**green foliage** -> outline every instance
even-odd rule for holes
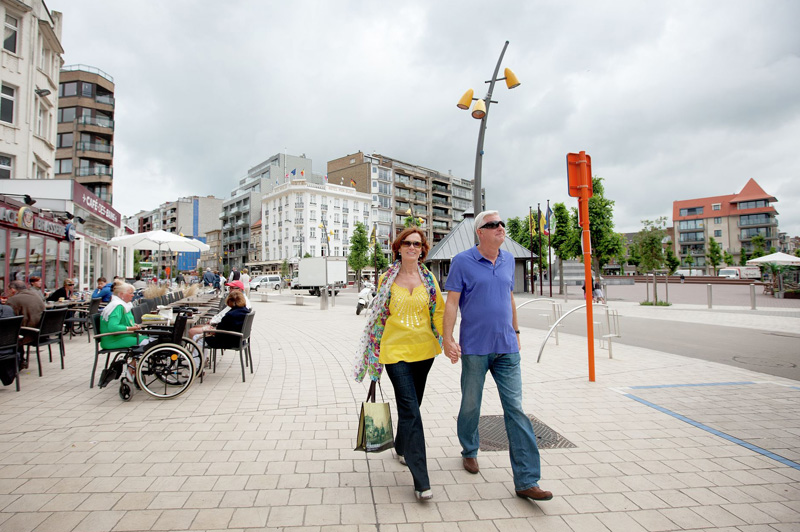
[[[760,257],[765,255],[766,240],[764,236],[760,234],[753,236],[751,242],[753,246],[753,253],[749,258],[751,259]]]
[[[718,242],[712,237],[709,237],[708,250],[706,255],[707,261],[713,268],[713,275],[717,276],[717,266],[721,264],[722,258],[722,249]]]
[[[671,306],[671,303],[669,303],[665,301],[658,301],[655,303],[648,301],[644,301],[646,302],[640,302],[641,307],[642,306]]]
[[[692,267],[694,263],[694,259],[692,255],[688,255],[684,260],[685,263],[689,268],[690,275],[691,277]]]
[[[580,239],[580,233],[575,231],[577,224],[577,218],[573,221],[567,208],[564,203],[557,203],[553,205],[553,215],[552,219],[555,220],[555,228],[551,232],[551,244],[554,254],[559,258],[565,260],[569,260],[579,256],[581,252]]]
[[[735,264],[735,260],[731,253],[730,254],[727,250],[723,255],[723,261],[726,266],[732,266]]]
[[[641,257],[639,253],[638,247],[634,241],[628,246],[627,251],[626,263],[634,267],[637,274],[639,273],[639,266],[641,263]]]
[[[289,276],[290,272],[290,267],[287,259],[284,259],[283,263],[282,261],[280,272],[281,278],[285,278]]]
[[[138,276],[140,274],[140,270],[141,252],[138,250],[134,250],[133,255],[133,260],[134,276]]]
[[[388,267],[389,261],[386,256],[381,249],[380,243],[376,240],[371,251],[370,258],[370,264],[377,265],[376,271],[378,272],[383,270]]]
[[[796,249],[794,254],[796,255],[794,256],[800,257],[800,248],[799,248],[797,249]]]
[[[621,235],[614,232],[613,213],[614,201],[604,197],[603,177],[592,177],[593,195],[589,200],[589,214],[591,241],[594,267],[597,275],[601,274],[603,266],[622,252],[623,246]]]
[[[635,246],[640,258],[640,265],[643,271],[648,272],[662,267],[664,263],[664,256],[662,242],[666,235],[665,229],[667,221],[666,217],[661,217],[654,221],[648,220],[642,220],[643,228],[634,237]]]
[[[741,252],[739,264],[741,266],[746,266],[746,262],[750,258],[747,254],[743,248]]]
[[[357,274],[357,278],[361,279],[361,272],[369,263],[369,258],[368,254],[369,248],[369,243],[366,228],[362,222],[357,222],[350,240],[350,246],[348,260],[349,265]]]
[[[673,275],[678,268],[680,264],[680,260],[675,254],[671,246],[666,249],[665,255],[665,264],[669,270],[669,274]]]

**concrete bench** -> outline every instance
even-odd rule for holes
[[[303,306],[304,304],[304,296],[300,295],[296,295],[295,298],[295,304],[298,306]]]
[[[268,293],[264,292],[260,292],[255,295],[258,295],[260,297],[260,301],[263,302],[267,302],[269,301],[269,297]]]

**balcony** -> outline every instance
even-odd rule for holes
[[[296,225],[300,225],[300,226],[304,225],[304,220],[301,218],[297,218],[294,220],[294,224]]]
[[[328,205],[324,204],[320,206],[322,212],[323,211],[327,211],[328,209]]]
[[[744,227],[770,227],[768,226],[776,227],[778,224],[777,219],[771,218],[769,219],[753,221],[748,221],[742,222],[741,220],[737,222],[737,226],[741,228]]]
[[[77,145],[77,151],[84,152],[88,151],[104,153],[113,154],[113,146],[108,144],[104,144],[88,142],[79,142]]]
[[[435,184],[432,184],[432,190],[438,192],[444,193],[446,194],[450,194],[450,190],[446,187],[441,185]]]
[[[115,106],[115,100],[113,96],[109,95],[98,95],[95,97],[95,101],[100,104]]]
[[[113,176],[113,169],[109,167],[101,166],[97,166],[93,167],[80,167],[76,169],[76,176],[82,177],[89,176]]]
[[[304,208],[304,203],[302,202],[294,202],[296,203],[294,205],[296,209],[300,209]]]
[[[221,212],[218,217],[220,220],[224,219],[228,217],[228,214],[225,212]]]
[[[114,130],[114,121],[110,119],[106,118],[98,117],[80,117],[78,120],[79,125],[90,126],[94,126]]]
[[[343,213],[349,213],[349,208],[347,207],[343,207],[342,210]]]
[[[767,234],[763,234],[757,233],[759,234],[742,235],[740,234],[737,239],[741,242],[747,242],[751,241],[754,237],[758,236],[762,236],[764,238],[767,245],[771,245],[769,241],[776,240],[776,242],[778,237]]]

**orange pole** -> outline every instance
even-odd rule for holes
[[[585,290],[587,325],[589,382],[595,382],[594,347],[593,320],[591,261],[591,244],[588,202],[589,198],[589,187],[591,176],[587,174],[587,164],[585,151],[581,151],[578,163],[580,175],[580,194],[579,201],[580,223],[582,230],[582,235],[585,279]]]

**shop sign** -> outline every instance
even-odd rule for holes
[[[61,238],[67,237],[67,227],[59,222],[44,218],[34,213],[31,208],[26,206],[19,209],[4,205],[0,205],[0,223],[6,225],[11,225],[23,229],[43,233]]]
[[[86,188],[75,181],[73,184],[73,196],[72,201],[88,211],[107,221],[117,227],[121,227],[121,215],[108,204],[100,199]]]

